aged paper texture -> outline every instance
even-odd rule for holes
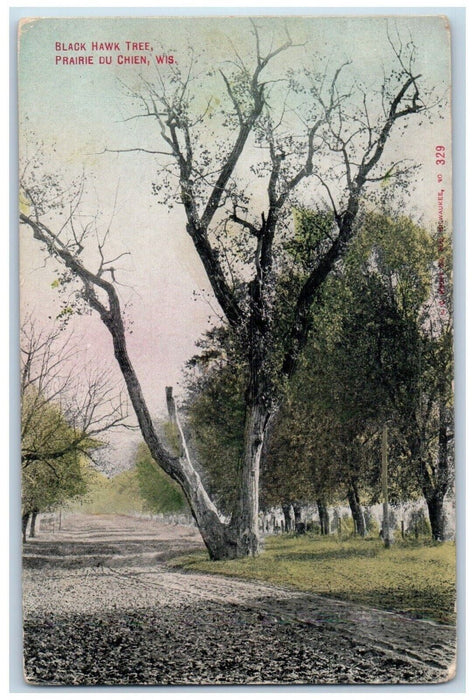
[[[445,16],[342,16],[29,18],[19,24],[19,190],[24,669],[26,682],[42,686],[120,686],[290,684],[436,684],[455,675],[455,491],[454,476],[450,30]]]

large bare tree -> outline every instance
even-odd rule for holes
[[[93,268],[82,255],[86,231],[79,232],[79,196],[60,225],[45,215],[40,195],[25,183],[22,193],[29,207],[19,218],[52,257],[61,262],[82,286],[82,297],[99,315],[112,337],[115,356],[123,375],[143,436],[154,458],[183,489],[212,559],[255,555],[258,550],[258,509],[260,461],[270,419],[279,407],[279,390],[293,374],[310,330],[312,311],[320,289],[356,232],[364,198],[369,199],[375,182],[405,182],[412,166],[385,156],[390,138],[403,138],[408,121],[427,109],[427,96],[423,97],[414,44],[388,38],[393,48],[393,66],[386,66],[377,90],[365,86],[346,61],[331,71],[312,69],[286,73],[280,66],[283,55],[297,48],[286,31],[279,47],[268,45],[258,26],[253,23],[254,50],[252,60],[234,51],[233,58],[214,71],[221,81],[220,108],[214,108],[216,82],[208,102],[202,102],[209,78],[196,70],[199,63],[193,55],[187,70],[172,65],[169,80],[158,73],[154,80],[143,80],[142,89],[130,94],[139,108],[129,119],[150,120],[156,145],[118,149],[109,144],[108,151],[146,152],[157,158],[157,181],[153,187],[160,201],[182,207],[186,226],[227,325],[236,338],[246,365],[246,413],[239,495],[229,524],[224,522],[208,494],[185,447],[176,455],[162,442],[155,428],[128,351],[113,262],[106,258],[103,245],[99,246],[99,263]],[[293,214],[309,200],[309,188],[325,201],[326,210],[331,213],[332,225],[324,229],[313,251],[308,251],[309,264],[298,293],[285,308],[275,291],[286,240],[293,235]]]

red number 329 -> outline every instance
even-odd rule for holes
[[[435,147],[435,161],[436,165],[444,165],[446,164],[445,155],[445,146],[439,145]]]

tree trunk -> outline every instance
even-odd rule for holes
[[[30,515],[30,511],[26,511],[22,513],[22,539],[23,543],[26,543],[27,539],[26,538],[26,534],[28,522]]]
[[[179,470],[174,471],[173,477],[181,485],[205,545],[212,560],[231,559],[240,556],[238,548],[236,535],[233,527],[227,526],[221,521],[217,509],[210,499],[202,484],[199,474],[193,467],[182,428],[177,413],[172,387],[166,387],[166,400],[170,421],[174,423],[178,431],[181,453],[178,459],[183,476],[178,479]],[[152,455],[161,466],[160,458],[155,456],[149,443],[148,445]]]
[[[448,458],[448,444],[450,439],[448,434],[449,422],[448,410],[442,401],[439,406],[438,456],[435,468],[429,469],[427,462],[422,456],[420,441],[414,442],[412,449],[418,458],[419,466],[419,478],[423,494],[427,504],[431,529],[431,536],[434,541],[443,541],[445,536],[443,502],[449,486],[450,478],[450,472]]]
[[[36,519],[38,514],[38,510],[34,509],[31,514],[30,529],[29,534],[30,538],[34,538],[36,533],[35,534]]]
[[[439,491],[435,491],[430,495],[425,496],[426,503],[428,508],[432,539],[435,541],[444,541],[445,532],[444,531],[444,511],[443,507],[444,499],[444,494],[441,494]]]
[[[363,537],[366,535],[366,526],[363,511],[359,500],[359,496],[356,484],[353,479],[348,489],[347,494],[348,499],[357,534]]]
[[[271,389],[266,364],[268,345],[266,341],[266,334],[268,330],[268,320],[266,313],[264,271],[268,262],[257,263],[256,277],[248,284],[250,307],[250,312],[247,328],[249,377],[245,395],[246,413],[244,432],[243,459],[241,464],[239,497],[231,519],[231,525],[237,535],[237,556],[255,556],[259,549],[258,524],[259,498],[260,466],[264,442],[271,413],[268,405]]]
[[[383,540],[385,548],[389,548],[391,545],[389,517],[388,480],[388,427],[386,422],[383,426],[381,452],[381,480],[383,500],[383,513],[382,530]]]
[[[317,506],[319,515],[320,523],[320,530],[322,535],[328,535],[330,531],[330,522],[329,515],[325,499],[319,498],[317,501]]]
[[[167,387],[166,394],[169,416],[178,428],[182,453],[179,459],[186,478],[182,482],[177,479],[182,487],[211,558],[215,560],[236,558],[257,555],[259,548],[259,480],[262,451],[269,415],[268,411],[257,403],[247,409],[244,436],[245,449],[241,467],[239,500],[235,507],[229,526],[222,523],[215,507],[209,498],[191,461],[183,431],[181,427],[173,397],[171,387]]]
[[[294,519],[294,524],[295,530],[297,534],[304,534],[306,530],[305,524],[302,519],[302,509],[301,505],[297,503],[293,503]]]
[[[237,556],[241,557],[248,556],[255,556],[259,550],[259,540],[258,523],[260,467],[263,447],[269,415],[268,411],[257,402],[246,409],[246,419],[244,435],[244,457],[242,462],[240,484],[239,500],[237,510],[232,519],[232,527],[236,529],[237,539]]]
[[[438,459],[437,460],[437,470],[434,488],[426,490],[425,496],[428,508],[432,537],[433,541],[443,541],[445,537],[444,524],[444,514],[443,505],[445,496],[448,489],[449,481],[448,446],[449,439],[448,434],[448,412],[445,405],[442,401],[439,405]]]
[[[123,324],[116,292],[112,286],[107,286],[111,309],[109,313],[100,310],[101,315],[113,338],[115,356],[121,370],[141,429],[142,435],[156,463],[181,486],[205,545],[212,560],[231,559],[239,556],[235,534],[222,520],[215,505],[211,500],[202,483],[200,475],[194,467],[187,451],[181,427],[177,424],[180,433],[182,453],[177,457],[170,453],[161,442],[153,424],[150,413],[144,399],[139,381],[128,355]],[[167,404],[172,397],[167,394]]]
[[[282,508],[284,516],[284,526],[285,532],[290,532],[291,530],[291,517],[290,513],[291,505],[289,504],[284,504],[286,505],[282,505]]]
[[[297,527],[301,522],[302,524],[302,517],[301,513],[302,509],[300,504],[293,503],[294,516],[295,528],[297,531]]]

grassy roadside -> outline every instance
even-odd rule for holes
[[[267,538],[264,552],[256,558],[214,562],[209,560],[205,551],[173,559],[168,564],[189,570],[264,581],[362,604],[446,624],[455,624],[455,544],[451,542],[437,544],[409,541],[399,542],[386,551],[379,539],[358,540],[351,538],[340,540],[332,536],[322,537],[308,534],[304,536],[286,535]]]

